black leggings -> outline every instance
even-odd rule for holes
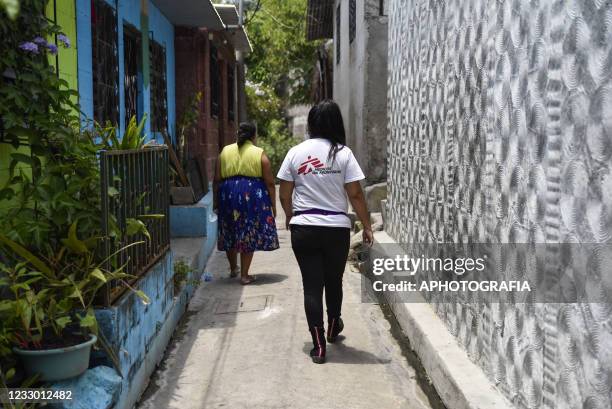
[[[323,327],[323,289],[325,293],[328,319],[337,318],[341,316],[341,307],[343,294],[342,289],[342,279],[348,255],[350,240],[350,228],[296,225],[291,225],[291,239],[292,247],[301,271],[304,290],[304,304],[309,328],[318,327]]]

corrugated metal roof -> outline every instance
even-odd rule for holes
[[[252,48],[248,36],[244,27],[239,27],[239,17],[238,12],[235,6],[230,4],[214,4],[215,8],[223,23],[236,50],[246,52],[251,52]]]
[[[307,19],[307,31],[306,35],[308,40],[322,39],[327,38],[333,38],[333,16],[334,0],[308,0]]]
[[[199,27],[204,27],[213,30],[219,30],[225,28],[215,8],[210,0],[152,0],[153,4],[165,15],[172,24],[176,26]]]
[[[235,5],[229,4],[215,4],[214,6],[225,25],[239,25],[239,18],[237,10]]]

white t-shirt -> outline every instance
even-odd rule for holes
[[[341,145],[334,161],[329,156],[331,144],[328,140],[321,138],[313,138],[305,141],[289,150],[280,168],[277,177],[282,180],[295,182],[293,197],[293,212],[313,209],[320,209],[348,213],[348,202],[344,184],[365,179],[364,175],[350,148]],[[350,219],[345,215],[328,215],[305,214],[294,216],[291,220],[290,224],[336,227],[351,227]]]

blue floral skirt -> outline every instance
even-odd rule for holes
[[[271,251],[279,248],[279,244],[275,221],[272,211],[271,199],[267,187],[261,178],[237,176],[223,180],[220,184],[219,189],[218,218],[218,239],[217,246],[219,250],[224,251],[234,249],[242,254],[256,251]]]

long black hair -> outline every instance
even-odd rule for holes
[[[312,107],[308,115],[308,132],[311,138],[324,138],[331,142],[331,147],[329,152],[328,159],[332,157],[332,164],[335,159],[337,152],[341,150],[346,143],[346,135],[342,115],[338,104],[332,100],[326,99]]]
[[[237,135],[237,144],[239,147],[243,145],[248,140],[252,141],[256,134],[256,127],[252,123],[246,122],[242,122],[244,123],[240,123]]]

